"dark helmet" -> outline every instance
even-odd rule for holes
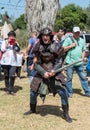
[[[52,35],[52,30],[50,28],[46,27],[47,28],[43,28],[41,31],[41,34]]]
[[[52,36],[52,30],[50,28],[46,27],[41,30],[39,35],[38,38],[42,38],[40,37],[45,34],[51,36],[52,38],[53,34]]]
[[[10,31],[8,34],[8,38],[10,36],[16,37],[16,33],[14,31]]]
[[[13,50],[17,52],[21,51],[20,50],[19,44],[18,46],[17,43],[13,46]]]

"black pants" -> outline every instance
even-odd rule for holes
[[[29,57],[28,56],[26,64],[27,66],[27,76],[32,76],[32,72],[28,67],[33,64],[33,58]]]
[[[21,65],[20,67],[16,67],[16,73],[17,77],[21,78],[20,77],[21,71]]]
[[[13,91],[15,78],[16,66],[4,65],[2,65],[4,73],[5,81],[5,83],[6,91],[13,92],[14,90]]]

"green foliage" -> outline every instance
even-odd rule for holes
[[[78,25],[79,25],[79,26],[82,30],[82,32],[85,28],[85,24],[80,22]]]
[[[86,8],[85,12],[86,10],[87,18],[87,22],[86,23],[87,27],[86,28],[90,29],[90,5]]]
[[[19,18],[15,20],[16,21],[12,23],[12,25],[15,31],[17,28],[22,29],[26,29],[26,23],[25,18],[23,13]]]
[[[56,32],[60,31],[58,30],[63,27],[63,21],[61,20],[56,20],[55,24],[54,25],[54,31]]]
[[[18,32],[17,35],[17,40],[19,44],[21,49],[26,48],[27,44],[28,35],[28,31],[26,30],[20,30],[19,34]]]
[[[80,7],[79,6],[75,6],[75,4],[70,4],[66,6],[62,9],[61,14],[62,15],[57,14],[59,13],[57,12],[56,22],[55,20],[54,30],[58,30],[59,28],[63,26],[64,27],[66,27],[68,31],[71,31],[74,25],[75,26],[80,26],[81,29],[84,29],[86,25],[84,24],[86,24],[87,16],[86,12]]]
[[[58,9],[55,22],[54,27],[54,31],[57,32],[58,32],[61,27],[63,27],[63,23],[64,24],[62,20],[61,19],[60,9],[59,11]]]
[[[0,26],[4,25],[5,21],[7,21],[7,23],[8,23],[12,22],[9,20],[11,20],[7,12],[3,13],[5,14],[0,14],[0,19],[1,23],[0,21]]]
[[[17,40],[19,44],[21,49],[26,47],[26,45],[28,37],[28,31],[26,29],[26,23],[25,18],[23,13],[20,17],[15,20],[12,24],[14,30],[19,29],[19,32],[17,34]]]

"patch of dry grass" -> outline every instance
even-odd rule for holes
[[[22,115],[25,114],[23,113],[29,110],[29,89],[30,91],[29,84],[29,80],[30,79],[26,78],[26,73],[22,73],[22,77],[21,80],[16,80],[15,82],[15,86],[16,96],[6,95],[5,95],[3,90],[4,88],[4,80],[0,81],[0,130],[47,130],[45,129],[51,130],[55,130],[53,129],[60,130],[89,130],[90,128],[90,98],[84,96],[84,93],[82,89],[79,81],[77,75],[74,75],[73,84],[73,88],[74,92],[73,96],[74,97],[69,99],[70,105],[70,110],[69,112],[73,120],[73,122],[72,123],[68,123],[62,118],[62,114],[61,103],[60,99],[58,95],[55,96],[57,97],[47,96],[44,104],[42,104],[42,102],[40,98],[38,96],[38,104],[37,108],[38,114],[34,114],[26,116]]]

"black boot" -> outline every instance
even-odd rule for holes
[[[34,113],[36,113],[36,104],[31,104],[30,102],[30,110],[24,113],[24,115],[28,115]]]
[[[62,105],[63,112],[64,118],[67,122],[71,123],[72,121],[72,120],[69,115],[68,110],[69,112],[69,108],[68,104],[66,105]]]

